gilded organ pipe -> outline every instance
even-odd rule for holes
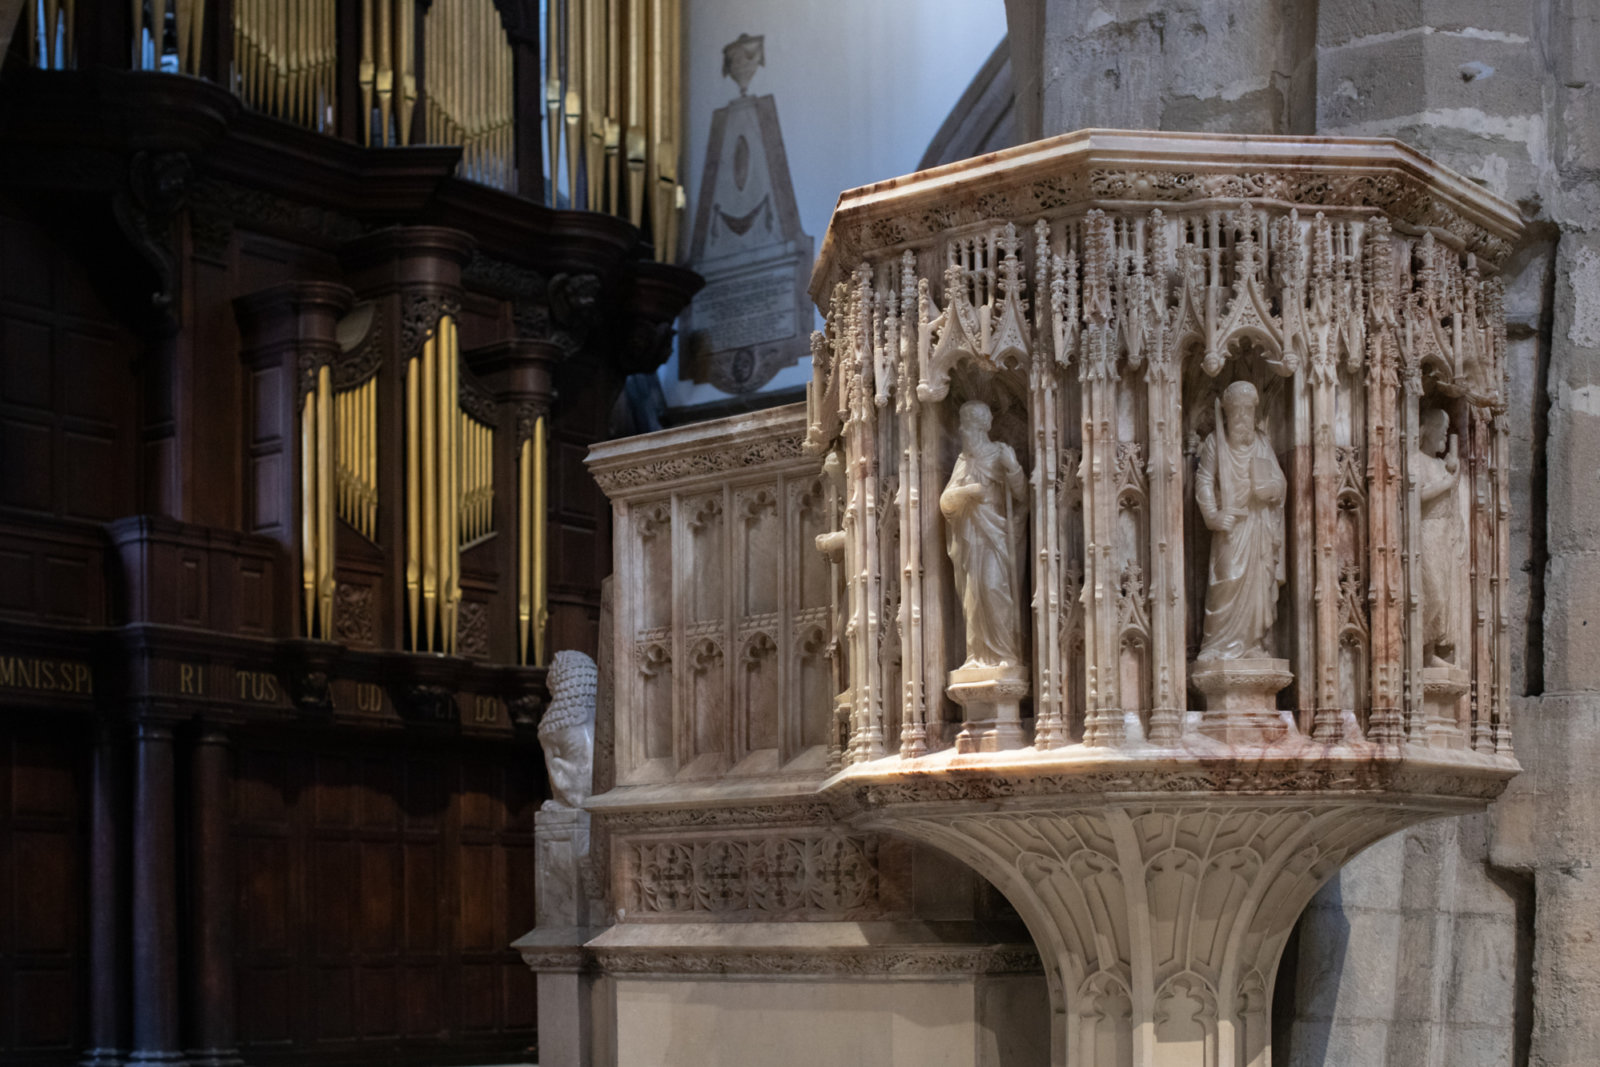
[[[377,376],[336,394],[337,480],[338,515],[370,541],[376,538],[377,485],[376,480],[376,420]]]
[[[608,80],[606,68],[609,28],[605,20],[605,0],[580,0],[584,8],[585,42],[584,71],[586,108],[584,117],[585,171],[588,176],[585,202],[589,211],[600,211],[603,207],[603,169],[605,157],[606,127],[605,99]]]
[[[548,146],[549,202],[552,207],[559,206],[557,184],[562,126],[561,119],[562,96],[561,91],[559,32],[559,4],[554,0],[546,0],[545,57],[546,81],[545,87],[546,123]]]
[[[435,565],[437,572],[439,614],[436,628],[440,650],[448,652],[453,651],[453,631],[452,622],[456,595],[456,517],[455,471],[457,422],[454,416],[456,403],[453,375],[456,357],[453,343],[454,321],[446,315],[439,324],[440,343],[436,349],[438,384],[434,391],[434,422],[438,447],[435,508],[429,519],[437,524]]]
[[[421,571],[420,532],[421,528],[420,423],[421,419],[420,390],[421,358],[415,357],[407,361],[405,385],[406,403],[405,422],[406,576],[410,648],[419,649],[419,626],[421,603]]]
[[[533,494],[530,540],[532,549],[530,587],[533,616],[533,663],[544,663],[544,640],[550,622],[549,599],[549,555],[546,548],[546,516],[549,512],[549,448],[545,439],[550,430],[546,417],[541,415],[533,428],[533,471],[531,475]]]
[[[609,38],[607,53],[607,106],[604,121],[607,188],[605,192],[605,210],[614,216],[620,211],[622,111],[624,22],[622,15],[623,0],[606,0]]]
[[[624,148],[626,153],[628,208],[627,218],[636,228],[642,221],[644,177],[647,163],[646,134],[646,71],[645,66],[646,40],[645,0],[628,0],[628,42],[626,134]]]
[[[464,152],[457,172],[465,178],[505,190],[515,189],[514,151],[515,133],[513,62],[511,48],[493,0],[435,0],[427,14],[428,46],[426,60],[427,107],[424,126],[429,143],[460,144]],[[552,103],[559,112],[559,94]]]
[[[462,595],[460,557],[463,546],[492,533],[492,429],[461,409],[460,353],[458,329],[453,315],[443,315],[406,369],[406,517],[407,603],[410,610],[409,630],[413,649],[451,654],[455,651]]]
[[[318,582],[318,516],[316,442],[316,416],[317,396],[314,388],[303,398],[301,414],[301,541],[302,585],[305,635],[313,636],[317,616],[316,601]]]
[[[677,169],[681,122],[680,11],[677,0],[650,0],[651,42],[651,93],[650,126],[648,133],[652,236],[658,262],[669,260],[675,255],[679,214],[685,200]]]
[[[332,612],[336,586],[334,574],[335,540],[333,496],[334,488],[334,463],[332,430],[333,414],[331,379],[331,368],[325,363],[319,370],[317,388],[318,406],[317,432],[318,550],[318,600],[319,636],[326,640],[332,637]]]
[[[570,207],[579,202],[578,192],[579,161],[583,154],[582,125],[584,100],[582,91],[584,56],[583,21],[584,0],[568,0],[566,7],[566,88],[564,114],[567,149],[566,158]]]
[[[421,414],[418,427],[423,461],[421,469],[421,513],[422,647],[429,650],[435,648],[435,624],[438,617],[438,542],[439,526],[437,522],[438,472],[436,436],[437,352],[445,328],[442,320],[433,334],[423,344],[420,373]]]
[[[362,0],[358,80],[361,87],[364,143],[375,146],[406,145],[410,143],[411,119],[418,94],[415,66],[415,0]]]
[[[470,545],[492,533],[492,501],[493,495],[491,443],[492,429],[464,411],[457,411],[460,438],[463,443],[463,455],[459,465],[461,482],[459,506],[462,545]]]
[[[235,0],[233,11],[234,61],[232,78],[235,91],[251,108],[315,130],[328,130],[332,125],[337,77],[337,0]],[[176,0],[175,10],[181,70],[197,74],[203,45],[204,0]],[[155,0],[148,10],[165,7],[165,0]]]
[[[661,99],[662,26],[659,0],[640,0],[643,15],[646,62],[643,68],[645,110],[644,115],[644,176],[641,186],[645,201],[650,207],[650,213],[654,214],[655,193],[654,188],[658,139],[661,133],[660,111]],[[644,225],[642,215],[639,225]]]
[[[367,483],[370,488],[367,511],[366,524],[369,538],[376,538],[376,518],[378,502],[377,485],[378,474],[376,445],[378,433],[377,411],[378,399],[375,382],[373,388],[367,393],[366,420],[368,439],[371,443],[365,451],[367,466]]]
[[[305,634],[309,637],[331,639],[333,602],[336,587],[334,519],[337,484],[335,476],[335,397],[331,383],[331,368],[325,363],[317,369],[313,385],[302,400],[301,421],[301,541]]]
[[[395,86],[397,118],[395,143],[406,145],[410,143],[412,118],[418,95],[415,58],[416,17],[414,0],[395,0],[393,20],[397,28],[397,44],[395,62]]]
[[[517,527],[517,565],[519,662],[529,663],[529,641],[531,634],[532,612],[532,507],[534,442],[531,437],[520,443],[518,452]]]
[[[648,217],[658,261],[675,255],[684,200],[677,161],[682,148],[682,0],[548,0],[545,48],[547,130],[551,205],[557,205],[564,186],[568,206],[608,211],[641,226]]]

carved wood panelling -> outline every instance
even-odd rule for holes
[[[534,1020],[533,978],[507,944],[535,924],[533,824],[536,764],[522,756],[440,753],[425,757],[406,753],[244,744],[237,753],[231,833],[236,860],[239,1034],[241,1054],[253,1059],[288,1041],[311,1043],[356,1060],[390,1054],[448,1035],[461,1042],[492,1032],[503,1048],[518,1034],[531,1041]]]

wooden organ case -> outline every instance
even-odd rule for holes
[[[567,210],[571,181],[546,167],[541,5],[520,0],[309,0],[283,9],[305,32],[287,37],[274,0],[25,4],[0,76],[0,1062],[23,1064],[505,1063],[534,1057],[534,979],[508,943],[533,924],[533,813],[547,792],[534,727],[544,699],[544,665],[557,648],[596,652],[601,580],[610,569],[609,507],[582,464],[589,444],[604,438],[624,375],[656,368],[698,279],[647,240],[671,220],[634,212],[622,185],[593,194],[620,214]],[[677,6],[640,0],[651,27]]]

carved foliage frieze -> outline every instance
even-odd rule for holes
[[[665,918],[682,919],[696,916],[721,921],[801,919],[855,919],[878,916],[885,908],[880,892],[879,841],[874,835],[860,836],[830,831],[798,831],[758,834],[732,832],[716,835],[692,835],[619,841],[618,896],[631,921]]]
[[[600,468],[593,471],[601,489],[609,494],[633,488],[658,485],[698,477],[738,473],[771,464],[800,459],[804,455],[799,437],[782,436],[730,447],[666,457],[652,457],[636,465]]]
[[[400,354],[402,360],[408,360],[420,354],[428,335],[434,331],[441,317],[447,315],[458,318],[460,310],[458,301],[453,297],[438,293],[412,292],[407,295],[402,306],[401,321]]]

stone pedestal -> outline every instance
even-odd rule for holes
[[[1458,701],[1470,688],[1470,674],[1462,668],[1449,666],[1423,668],[1422,674],[1425,714],[1424,738],[1428,747],[1466,748],[1466,738],[1458,717]]]
[[[1028,693],[1027,676],[1017,667],[1000,667],[965,667],[950,671],[947,695],[965,710],[965,725],[956,738],[956,749],[958,753],[992,752],[1021,748],[1027,743],[1021,723],[1020,702]]]
[[[1290,725],[1276,707],[1276,695],[1294,680],[1287,660],[1273,658],[1198,661],[1191,673],[1192,684],[1205,696],[1206,708],[1200,727],[1203,733],[1227,744],[1259,744],[1280,740],[1286,736]]]
[[[537,973],[539,1060],[541,1067],[585,1067],[592,1062],[593,1038],[592,979],[583,973],[583,945],[590,937],[590,900],[586,886],[590,839],[590,815],[585,811],[564,808],[541,810],[535,815],[537,927],[513,944]]]

